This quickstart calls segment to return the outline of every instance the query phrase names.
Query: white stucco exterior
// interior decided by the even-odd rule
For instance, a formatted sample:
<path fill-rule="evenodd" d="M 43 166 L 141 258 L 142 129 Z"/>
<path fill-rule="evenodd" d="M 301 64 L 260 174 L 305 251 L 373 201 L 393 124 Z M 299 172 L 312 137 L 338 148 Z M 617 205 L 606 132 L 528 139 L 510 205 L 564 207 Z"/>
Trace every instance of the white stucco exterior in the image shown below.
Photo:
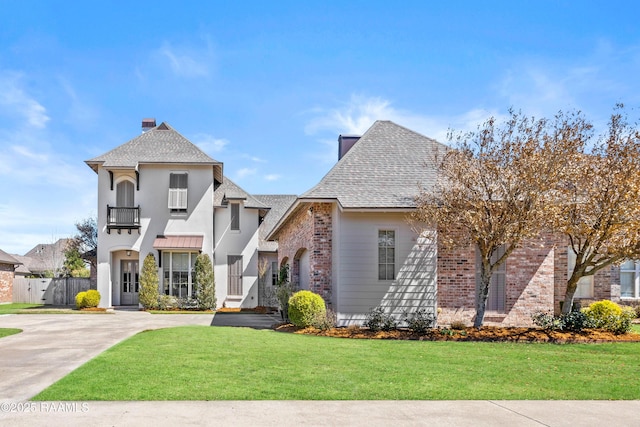
<path fill-rule="evenodd" d="M 169 236 L 189 235 L 203 237 L 201 252 L 213 256 L 213 191 L 212 167 L 207 165 L 156 165 L 144 164 L 139 166 L 139 189 L 135 190 L 134 206 L 140 206 L 140 229 L 107 229 L 107 206 L 116 206 L 117 183 L 123 180 L 131 180 L 135 185 L 136 175 L 134 170 L 108 170 L 100 166 L 98 170 L 98 217 L 97 221 L 99 240 L 97 257 L 98 269 L 97 287 L 102 296 L 100 305 L 105 308 L 121 304 L 121 260 L 138 260 L 138 268 L 141 269 L 143 261 L 147 254 L 153 253 L 157 263 L 161 264 L 159 252 L 153 246 L 155 239 L 160 235 Z M 188 173 L 187 212 L 172 212 L 168 205 L 169 177 L 171 173 Z M 113 174 L 113 191 L 111 187 L 111 178 L 109 172 Z M 159 267 L 161 290 L 163 278 Z M 185 248 L 175 250 L 185 252 Z"/>

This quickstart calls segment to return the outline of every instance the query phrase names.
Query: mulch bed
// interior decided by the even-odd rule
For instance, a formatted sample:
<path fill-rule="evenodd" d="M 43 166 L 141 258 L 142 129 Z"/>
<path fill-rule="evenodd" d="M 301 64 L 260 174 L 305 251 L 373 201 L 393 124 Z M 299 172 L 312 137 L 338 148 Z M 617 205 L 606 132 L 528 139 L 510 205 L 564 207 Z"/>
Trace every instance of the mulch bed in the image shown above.
<path fill-rule="evenodd" d="M 456 330 L 442 328 L 430 330 L 423 334 L 417 334 L 405 329 L 400 329 L 386 332 L 382 331 L 374 332 L 364 328 L 351 327 L 322 330 L 311 328 L 300 329 L 290 324 L 276 326 L 277 331 L 311 335 L 343 338 L 362 339 L 414 340 L 437 341 L 468 341 L 491 342 L 520 342 L 557 343 L 561 344 L 568 343 L 595 343 L 618 342 L 640 342 L 640 334 L 630 333 L 617 335 L 610 332 L 598 330 L 586 330 L 579 332 L 557 331 L 549 331 L 536 328 L 496 327 L 485 326 L 478 329 L 471 327 Z"/>

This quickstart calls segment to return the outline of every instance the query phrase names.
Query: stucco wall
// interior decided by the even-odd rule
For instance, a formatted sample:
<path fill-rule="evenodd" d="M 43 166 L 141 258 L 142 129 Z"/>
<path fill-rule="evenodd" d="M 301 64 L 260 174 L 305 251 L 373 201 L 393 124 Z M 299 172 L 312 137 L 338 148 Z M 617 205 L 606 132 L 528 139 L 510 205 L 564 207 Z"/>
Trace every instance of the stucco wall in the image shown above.
<path fill-rule="evenodd" d="M 139 257 L 139 267 L 142 268 L 144 258 L 150 252 L 154 253 L 158 262 L 158 253 L 152 246 L 157 235 L 167 235 L 186 234 L 203 236 L 203 252 L 212 257 L 213 237 L 213 183 L 211 166 L 185 165 L 139 165 L 140 189 L 135 192 L 135 206 L 140 206 L 140 230 L 132 230 L 130 235 L 126 229 L 119 233 L 116 229 L 107 234 L 107 205 L 116 206 L 116 184 L 124 179 L 131 179 L 135 184 L 135 172 L 131 170 L 114 171 L 114 188 L 110 190 L 110 180 L 108 171 L 101 167 L 98 171 L 98 252 L 97 256 L 98 270 L 97 286 L 102 296 L 100 306 L 107 307 L 120 304 L 120 290 L 119 261 L 122 257 L 123 251 L 130 250 Z M 188 210 L 186 214 L 172 213 L 168 207 L 169 174 L 173 172 L 185 172 L 189 173 L 188 184 Z"/>

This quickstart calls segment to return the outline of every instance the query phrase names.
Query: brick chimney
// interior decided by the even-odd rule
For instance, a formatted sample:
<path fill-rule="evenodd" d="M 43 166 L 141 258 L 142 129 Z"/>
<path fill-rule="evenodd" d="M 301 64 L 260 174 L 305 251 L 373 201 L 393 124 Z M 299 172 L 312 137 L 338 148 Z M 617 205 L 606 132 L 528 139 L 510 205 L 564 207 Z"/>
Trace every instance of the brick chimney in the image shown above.
<path fill-rule="evenodd" d="M 146 118 L 142 120 L 142 133 L 144 133 L 153 128 L 156 127 L 156 122 L 155 118 Z"/>
<path fill-rule="evenodd" d="M 356 135 L 339 135 L 338 141 L 339 143 L 339 156 L 338 160 L 340 160 L 353 146 L 360 138 L 362 136 Z"/>

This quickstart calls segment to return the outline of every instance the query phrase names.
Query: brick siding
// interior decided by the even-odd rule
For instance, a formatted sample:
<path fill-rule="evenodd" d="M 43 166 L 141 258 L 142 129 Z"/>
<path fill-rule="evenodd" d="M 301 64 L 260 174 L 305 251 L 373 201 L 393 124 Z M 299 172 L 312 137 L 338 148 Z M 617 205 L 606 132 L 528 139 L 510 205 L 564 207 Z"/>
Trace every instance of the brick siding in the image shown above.
<path fill-rule="evenodd" d="M 14 266 L 10 264 L 0 264 L 0 303 L 12 303 L 12 296 L 14 276 Z"/>
<path fill-rule="evenodd" d="M 332 289 L 332 203 L 313 203 L 311 204 L 303 204 L 299 210 L 289 219 L 280 232 L 278 238 L 278 261 L 280 266 L 286 258 L 290 266 L 290 281 L 297 287 L 300 282 L 299 256 L 307 249 L 309 256 L 309 270 L 310 274 L 309 283 L 310 290 L 322 296 L 329 307 L 331 305 Z"/>

